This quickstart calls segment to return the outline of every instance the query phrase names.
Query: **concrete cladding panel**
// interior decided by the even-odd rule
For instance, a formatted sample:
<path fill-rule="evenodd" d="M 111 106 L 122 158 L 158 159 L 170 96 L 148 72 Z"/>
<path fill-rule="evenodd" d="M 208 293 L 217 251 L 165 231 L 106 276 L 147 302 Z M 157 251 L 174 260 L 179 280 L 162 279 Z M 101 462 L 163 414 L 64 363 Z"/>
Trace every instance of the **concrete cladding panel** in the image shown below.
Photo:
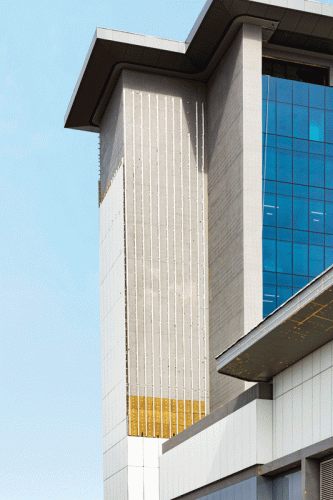
<path fill-rule="evenodd" d="M 262 233 L 261 181 L 261 27 L 244 24 L 240 29 L 233 42 L 214 73 L 207 88 L 208 130 L 207 142 L 209 171 L 208 180 L 209 261 L 210 331 L 209 335 L 210 393 L 211 411 L 244 391 L 244 382 L 231 379 L 217 374 L 215 358 L 218 354 L 246 333 L 262 319 L 262 268 L 261 241 Z"/>
<path fill-rule="evenodd" d="M 124 115 L 126 244 L 128 333 L 129 360 L 128 365 L 130 420 L 129 433 L 134 436 L 169 437 L 179 432 L 205 415 L 209 407 L 208 366 L 207 357 L 208 309 L 207 186 L 204 140 L 205 134 L 205 86 L 200 83 L 124 70 L 122 74 Z"/>
<path fill-rule="evenodd" d="M 127 449 L 124 440 L 127 434 L 126 379 L 125 308 L 125 278 L 124 255 L 124 209 L 123 180 L 123 164 L 115 172 L 111 183 L 100 206 L 100 254 L 101 322 L 102 344 L 102 388 L 103 422 L 104 474 L 105 492 L 116 491 L 121 477 L 120 471 L 126 466 Z M 124 491 L 119 489 L 119 498 L 127 498 Z M 107 498 L 114 498 L 112 493 L 105 493 Z"/>
<path fill-rule="evenodd" d="M 272 401 L 264 400 L 255 400 L 242 408 L 213 424 L 162 455 L 160 459 L 160 500 L 169 500 L 210 484 L 257 464 L 261 464 L 271 460 L 272 456 Z"/>
<path fill-rule="evenodd" d="M 278 458 L 333 436 L 333 402 L 332 395 L 333 365 L 332 356 L 333 342 L 330 342 L 285 370 L 273 379 L 273 395 L 274 399 L 273 406 L 274 423 L 273 428 L 273 449 L 274 459 Z"/>
<path fill-rule="evenodd" d="M 100 127 L 100 201 L 104 197 L 116 170 L 121 162 L 124 154 L 123 117 L 122 86 L 122 79 L 120 76 L 119 80 L 104 114 L 102 120 Z"/>

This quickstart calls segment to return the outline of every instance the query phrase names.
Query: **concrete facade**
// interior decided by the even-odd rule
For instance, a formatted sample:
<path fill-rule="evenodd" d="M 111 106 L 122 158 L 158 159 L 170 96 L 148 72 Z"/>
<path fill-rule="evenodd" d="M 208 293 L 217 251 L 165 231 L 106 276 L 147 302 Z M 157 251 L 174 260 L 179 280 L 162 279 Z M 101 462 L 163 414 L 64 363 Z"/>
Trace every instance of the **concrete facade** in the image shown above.
<path fill-rule="evenodd" d="M 215 423 L 162 455 L 160 459 L 160 500 L 169 500 L 180 496 L 248 468 L 257 464 L 268 462 L 272 460 L 272 401 L 266 400 L 256 400 Z"/>
<path fill-rule="evenodd" d="M 273 405 L 274 417 L 273 437 L 274 441 L 273 452 L 274 459 L 278 458 L 333 436 L 333 419 L 332 383 L 333 371 L 332 353 L 333 343 L 332 341 L 274 377 L 274 401 Z"/>
<path fill-rule="evenodd" d="M 100 136 L 101 161 L 100 192 L 102 358 L 104 443 L 104 475 L 106 498 L 136 498 L 152 499 L 158 496 L 158 468 L 147 465 L 147 460 L 141 464 L 131 457 L 128 446 L 135 451 L 140 445 L 149 449 L 162 442 L 202 418 L 209 410 L 208 335 L 208 277 L 207 218 L 207 180 L 205 142 L 205 85 L 176 78 L 164 78 L 123 70 L 102 120 Z"/>
<path fill-rule="evenodd" d="M 209 412 L 208 343 L 208 255 L 206 214 L 207 206 L 207 177 L 205 157 L 205 86 L 199 83 L 123 70 L 123 81 L 125 165 L 126 288 L 127 294 L 128 378 L 130 402 L 129 434 L 170 438 Z"/>
<path fill-rule="evenodd" d="M 219 375 L 216 371 L 215 356 L 252 328 L 262 317 L 262 274 L 261 241 L 262 235 L 261 182 L 261 144 L 261 56 L 262 52 L 261 27 L 244 24 L 216 69 L 207 86 L 208 118 L 208 151 L 209 165 L 208 186 L 209 208 L 208 220 L 209 228 L 209 258 L 210 280 L 209 285 L 210 307 L 210 393 L 212 410 L 244 391 L 244 382 Z"/>
<path fill-rule="evenodd" d="M 102 373 L 103 434 L 103 454 L 105 491 L 113 491 L 118 483 L 122 485 L 125 472 L 126 457 L 122 451 L 126 448 L 127 426 L 127 411 L 126 398 L 127 394 L 126 377 L 126 351 L 125 324 L 125 279 L 124 222 L 123 207 L 124 203 L 123 182 L 123 165 L 121 163 L 117 170 L 114 166 L 112 182 L 100 206 L 100 263 L 101 267 L 100 280 L 101 299 Z"/>
<path fill-rule="evenodd" d="M 330 85 L 333 80 L 332 8 L 306 0 L 287 5 L 281 0 L 271 0 L 266 4 L 252 0 L 208 0 L 186 42 L 180 43 L 98 28 L 65 119 L 68 127 L 100 133 L 100 235 L 104 477 L 105 500 L 171 500 L 177 498 L 215 500 L 282 500 L 287 493 L 294 500 L 318 498 L 320 460 L 333 454 L 333 347 L 329 326 L 324 332 L 322 318 L 317 321 L 323 347 L 314 346 L 312 327 L 300 334 L 306 320 L 295 323 L 287 307 L 280 306 L 292 324 L 293 335 L 280 335 L 291 344 L 293 336 L 310 349 L 290 363 L 284 360 L 280 339 L 273 345 L 275 357 L 266 356 L 266 365 L 279 369 L 268 377 L 262 360 L 267 352 L 259 351 L 256 329 L 268 330 L 272 316 L 262 322 L 262 263 L 262 55 L 330 68 Z M 217 373 L 215 358 L 232 345 L 249 349 L 247 333 L 252 333 L 253 357 L 242 352 L 245 373 L 239 368 L 240 360 L 230 355 L 236 367 L 229 377 Z M 253 387 L 251 400 L 243 393 L 250 383 L 260 380 L 272 383 L 274 395 Z M 253 361 L 256 377 L 248 375 Z M 330 302 L 326 311 L 330 320 Z"/>

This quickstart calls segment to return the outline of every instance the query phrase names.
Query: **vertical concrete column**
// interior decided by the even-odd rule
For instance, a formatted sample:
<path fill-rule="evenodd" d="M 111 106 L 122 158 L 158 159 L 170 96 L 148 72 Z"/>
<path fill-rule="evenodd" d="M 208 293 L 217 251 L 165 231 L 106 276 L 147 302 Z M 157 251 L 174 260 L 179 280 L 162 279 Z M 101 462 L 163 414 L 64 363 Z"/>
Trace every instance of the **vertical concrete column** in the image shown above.
<path fill-rule="evenodd" d="M 244 285 L 244 333 L 250 331 L 262 318 L 262 112 L 262 38 L 261 27 L 257 26 L 244 24 L 243 29 L 243 146 L 243 233 Z"/>
<path fill-rule="evenodd" d="M 216 371 L 215 357 L 258 323 L 262 318 L 262 211 L 261 192 L 262 167 L 261 108 L 262 36 L 260 27 L 243 24 L 234 40 L 213 74 L 207 88 L 208 116 L 208 147 L 209 249 L 209 261 L 210 279 L 209 283 L 210 305 L 210 390 L 212 410 L 244 391 L 245 387 L 244 382 L 218 375 Z"/>
<path fill-rule="evenodd" d="M 258 476 L 257 479 L 257 500 L 272 500 L 273 496 L 272 479 L 273 478 L 262 477 Z"/>
<path fill-rule="evenodd" d="M 302 500 L 320 500 L 320 466 L 318 462 L 314 459 L 304 458 L 301 463 L 302 477 Z"/>

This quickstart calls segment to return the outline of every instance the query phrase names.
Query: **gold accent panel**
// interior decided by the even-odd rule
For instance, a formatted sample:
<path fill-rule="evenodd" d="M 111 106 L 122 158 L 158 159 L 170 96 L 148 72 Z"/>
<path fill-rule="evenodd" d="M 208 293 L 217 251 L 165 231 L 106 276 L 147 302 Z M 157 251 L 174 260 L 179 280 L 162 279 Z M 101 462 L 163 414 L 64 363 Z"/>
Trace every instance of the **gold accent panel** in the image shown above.
<path fill-rule="evenodd" d="M 165 398 L 156 398 L 140 396 L 130 396 L 127 400 L 128 414 L 128 434 L 132 436 L 157 437 L 169 438 L 177 434 L 194 423 L 198 421 L 206 415 L 205 410 L 205 401 L 178 400 Z"/>

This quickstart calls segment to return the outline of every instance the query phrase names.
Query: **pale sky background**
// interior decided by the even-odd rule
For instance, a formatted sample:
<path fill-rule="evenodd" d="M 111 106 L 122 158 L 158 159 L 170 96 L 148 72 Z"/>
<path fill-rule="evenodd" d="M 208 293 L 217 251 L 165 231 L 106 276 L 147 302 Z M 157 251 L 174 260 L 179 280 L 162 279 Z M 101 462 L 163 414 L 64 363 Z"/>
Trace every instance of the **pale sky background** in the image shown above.
<path fill-rule="evenodd" d="M 101 500 L 103 496 L 102 475 L 102 424 L 99 305 L 98 173 L 98 134 L 63 129 L 63 118 L 96 28 L 98 26 L 184 41 L 204 4 L 204 0 L 125 1 L 51 0 L 37 1 L 12 0 L 2 6 L 0 24 L 0 255 L 0 331 L 1 335 L 0 370 L 0 500 Z"/>
<path fill-rule="evenodd" d="M 63 118 L 97 26 L 180 40 L 185 40 L 204 4 L 204 0 L 125 1 L 51 0 L 37 1 L 12 0 L 2 4 L 0 19 L 0 163 L 0 332 L 1 336 L 0 371 L 0 500 L 101 500 L 103 496 L 102 473 L 102 425 L 99 298 L 98 184 L 98 134 L 63 129 Z"/>

